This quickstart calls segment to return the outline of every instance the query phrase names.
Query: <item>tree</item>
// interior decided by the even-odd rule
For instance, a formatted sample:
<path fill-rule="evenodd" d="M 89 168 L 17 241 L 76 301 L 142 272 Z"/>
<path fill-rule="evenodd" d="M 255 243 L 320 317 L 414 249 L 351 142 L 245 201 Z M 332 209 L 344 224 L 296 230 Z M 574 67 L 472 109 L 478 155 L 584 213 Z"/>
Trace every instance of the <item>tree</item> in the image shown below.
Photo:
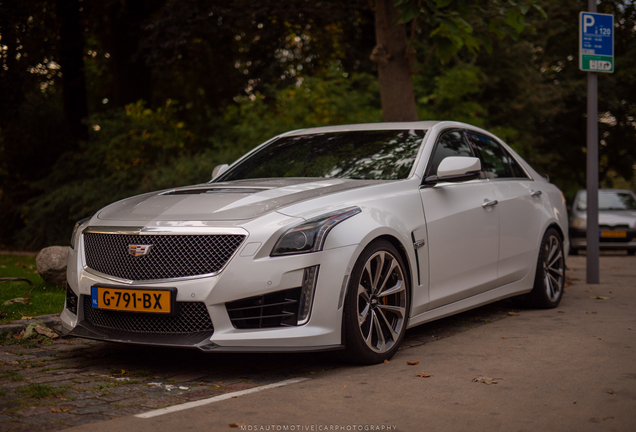
<path fill-rule="evenodd" d="M 426 67 L 431 56 L 435 55 L 443 62 L 447 62 L 464 46 L 473 54 L 481 49 L 492 50 L 492 36 L 502 39 L 509 36 L 515 40 L 528 25 L 524 18 L 532 7 L 546 16 L 536 0 L 496 0 L 487 2 L 476 0 L 376 0 L 375 11 L 377 44 L 371 54 L 371 59 L 378 64 L 378 69 L 384 121 L 408 121 L 417 120 L 417 112 L 414 97 L 411 76 L 415 71 L 415 52 L 413 46 L 413 41 L 416 34 L 429 40 L 432 49 L 421 67 Z M 405 23 L 410 23 L 411 37 L 407 38 Z"/>

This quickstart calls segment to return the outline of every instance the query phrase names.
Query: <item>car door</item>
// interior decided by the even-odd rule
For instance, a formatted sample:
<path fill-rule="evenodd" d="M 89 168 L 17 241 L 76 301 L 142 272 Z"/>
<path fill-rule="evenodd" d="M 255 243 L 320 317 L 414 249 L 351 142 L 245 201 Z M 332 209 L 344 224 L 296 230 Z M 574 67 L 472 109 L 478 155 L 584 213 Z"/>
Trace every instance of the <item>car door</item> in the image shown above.
<path fill-rule="evenodd" d="M 499 212 L 492 187 L 486 178 L 461 182 L 441 182 L 431 186 L 423 185 L 420 190 L 427 225 L 429 268 L 429 283 L 430 309 L 448 304 L 493 288 L 496 280 L 499 243 Z M 437 141 L 426 171 L 426 176 L 435 175 L 442 159 L 449 156 L 476 156 L 462 131 L 456 129 L 442 132 Z"/>
<path fill-rule="evenodd" d="M 475 133 L 471 131 L 467 131 L 468 138 L 477 149 L 482 161 L 482 167 L 494 191 L 500 218 L 499 229 L 499 242 L 498 285 L 502 285 L 516 281 L 524 277 L 537 259 L 537 251 L 538 241 L 542 236 L 541 229 L 545 215 L 543 209 L 545 196 L 542 191 L 510 153 L 499 143 L 495 139 Z"/>

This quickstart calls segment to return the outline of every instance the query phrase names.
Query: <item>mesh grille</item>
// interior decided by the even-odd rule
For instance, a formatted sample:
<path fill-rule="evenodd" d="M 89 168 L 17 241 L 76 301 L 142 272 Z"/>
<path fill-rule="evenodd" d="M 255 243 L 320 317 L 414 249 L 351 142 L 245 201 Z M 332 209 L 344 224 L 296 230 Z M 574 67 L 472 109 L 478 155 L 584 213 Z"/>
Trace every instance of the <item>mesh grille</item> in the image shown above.
<path fill-rule="evenodd" d="M 180 313 L 176 316 L 156 315 L 150 314 L 122 312 L 95 309 L 91 305 L 91 298 L 87 294 L 84 298 L 84 318 L 95 327 L 118 331 L 137 333 L 168 334 L 185 334 L 203 331 L 213 331 L 213 326 L 208 311 L 203 302 L 177 302 Z"/>
<path fill-rule="evenodd" d="M 84 233 L 84 239 L 87 267 L 107 275 L 134 281 L 178 278 L 183 277 L 214 273 L 221 269 L 240 245 L 245 236 L 241 235 L 143 235 Z M 129 253 L 130 245 L 151 245 L 148 255 L 134 257 Z"/>

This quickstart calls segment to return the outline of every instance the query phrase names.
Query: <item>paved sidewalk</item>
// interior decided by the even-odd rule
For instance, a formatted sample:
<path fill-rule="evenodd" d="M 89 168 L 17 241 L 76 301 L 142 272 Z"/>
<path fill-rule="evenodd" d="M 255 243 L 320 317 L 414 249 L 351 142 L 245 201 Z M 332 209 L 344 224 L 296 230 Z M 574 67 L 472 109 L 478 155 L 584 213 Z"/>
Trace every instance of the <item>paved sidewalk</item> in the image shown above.
<path fill-rule="evenodd" d="M 367 367 L 345 367 L 325 372 L 308 381 L 153 418 L 128 417 L 71 429 L 75 432 L 129 431 L 221 430 L 347 430 L 454 431 L 633 431 L 636 424 L 636 288 L 636 260 L 625 256 L 603 256 L 601 260 L 601 285 L 584 284 L 585 257 L 572 257 L 568 263 L 573 284 L 567 287 L 563 304 L 555 310 L 521 310 L 518 315 L 475 328 L 434 342 L 400 351 L 390 363 Z M 478 375 L 494 379 L 498 384 L 489 384 L 473 381 Z"/>
<path fill-rule="evenodd" d="M 242 355 L 210 355 L 196 351 L 136 347 L 70 338 L 47 345 L 7 345 L 0 347 L 0 432 L 54 430 L 78 426 L 78 431 L 156 430 L 209 429 L 236 430 L 229 426 L 281 425 L 381 425 L 394 426 L 399 430 L 466 430 L 633 430 L 636 418 L 636 365 L 634 351 L 636 291 L 636 258 L 623 256 L 601 257 L 602 285 L 587 286 L 583 283 L 585 256 L 569 259 L 569 276 L 573 279 L 558 310 L 543 311 L 514 309 L 505 301 L 409 330 L 403 348 L 389 364 L 366 367 L 342 366 L 326 354 Z M 136 418 L 136 414 L 278 382 L 295 377 L 312 378 L 302 383 L 243 396 L 194 409 L 148 419 Z M 482 374 L 499 382 L 491 385 L 471 381 Z M 27 392 L 39 388 L 50 392 L 50 396 L 35 398 Z M 406 362 L 421 362 L 409 367 Z"/>

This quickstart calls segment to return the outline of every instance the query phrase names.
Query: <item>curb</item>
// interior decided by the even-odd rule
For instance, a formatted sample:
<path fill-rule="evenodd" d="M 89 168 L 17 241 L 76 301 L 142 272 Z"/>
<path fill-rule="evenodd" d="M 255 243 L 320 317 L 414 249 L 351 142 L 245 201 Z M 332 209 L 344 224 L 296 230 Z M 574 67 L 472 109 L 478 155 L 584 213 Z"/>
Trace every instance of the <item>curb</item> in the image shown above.
<path fill-rule="evenodd" d="M 58 314 L 51 314 L 49 315 L 37 316 L 27 320 L 16 320 L 11 324 L 6 324 L 0 325 L 0 334 L 6 332 L 15 333 L 19 333 L 23 330 L 25 330 L 28 325 L 33 322 L 42 322 L 46 324 L 51 329 L 55 330 L 61 326 L 61 320 Z"/>

